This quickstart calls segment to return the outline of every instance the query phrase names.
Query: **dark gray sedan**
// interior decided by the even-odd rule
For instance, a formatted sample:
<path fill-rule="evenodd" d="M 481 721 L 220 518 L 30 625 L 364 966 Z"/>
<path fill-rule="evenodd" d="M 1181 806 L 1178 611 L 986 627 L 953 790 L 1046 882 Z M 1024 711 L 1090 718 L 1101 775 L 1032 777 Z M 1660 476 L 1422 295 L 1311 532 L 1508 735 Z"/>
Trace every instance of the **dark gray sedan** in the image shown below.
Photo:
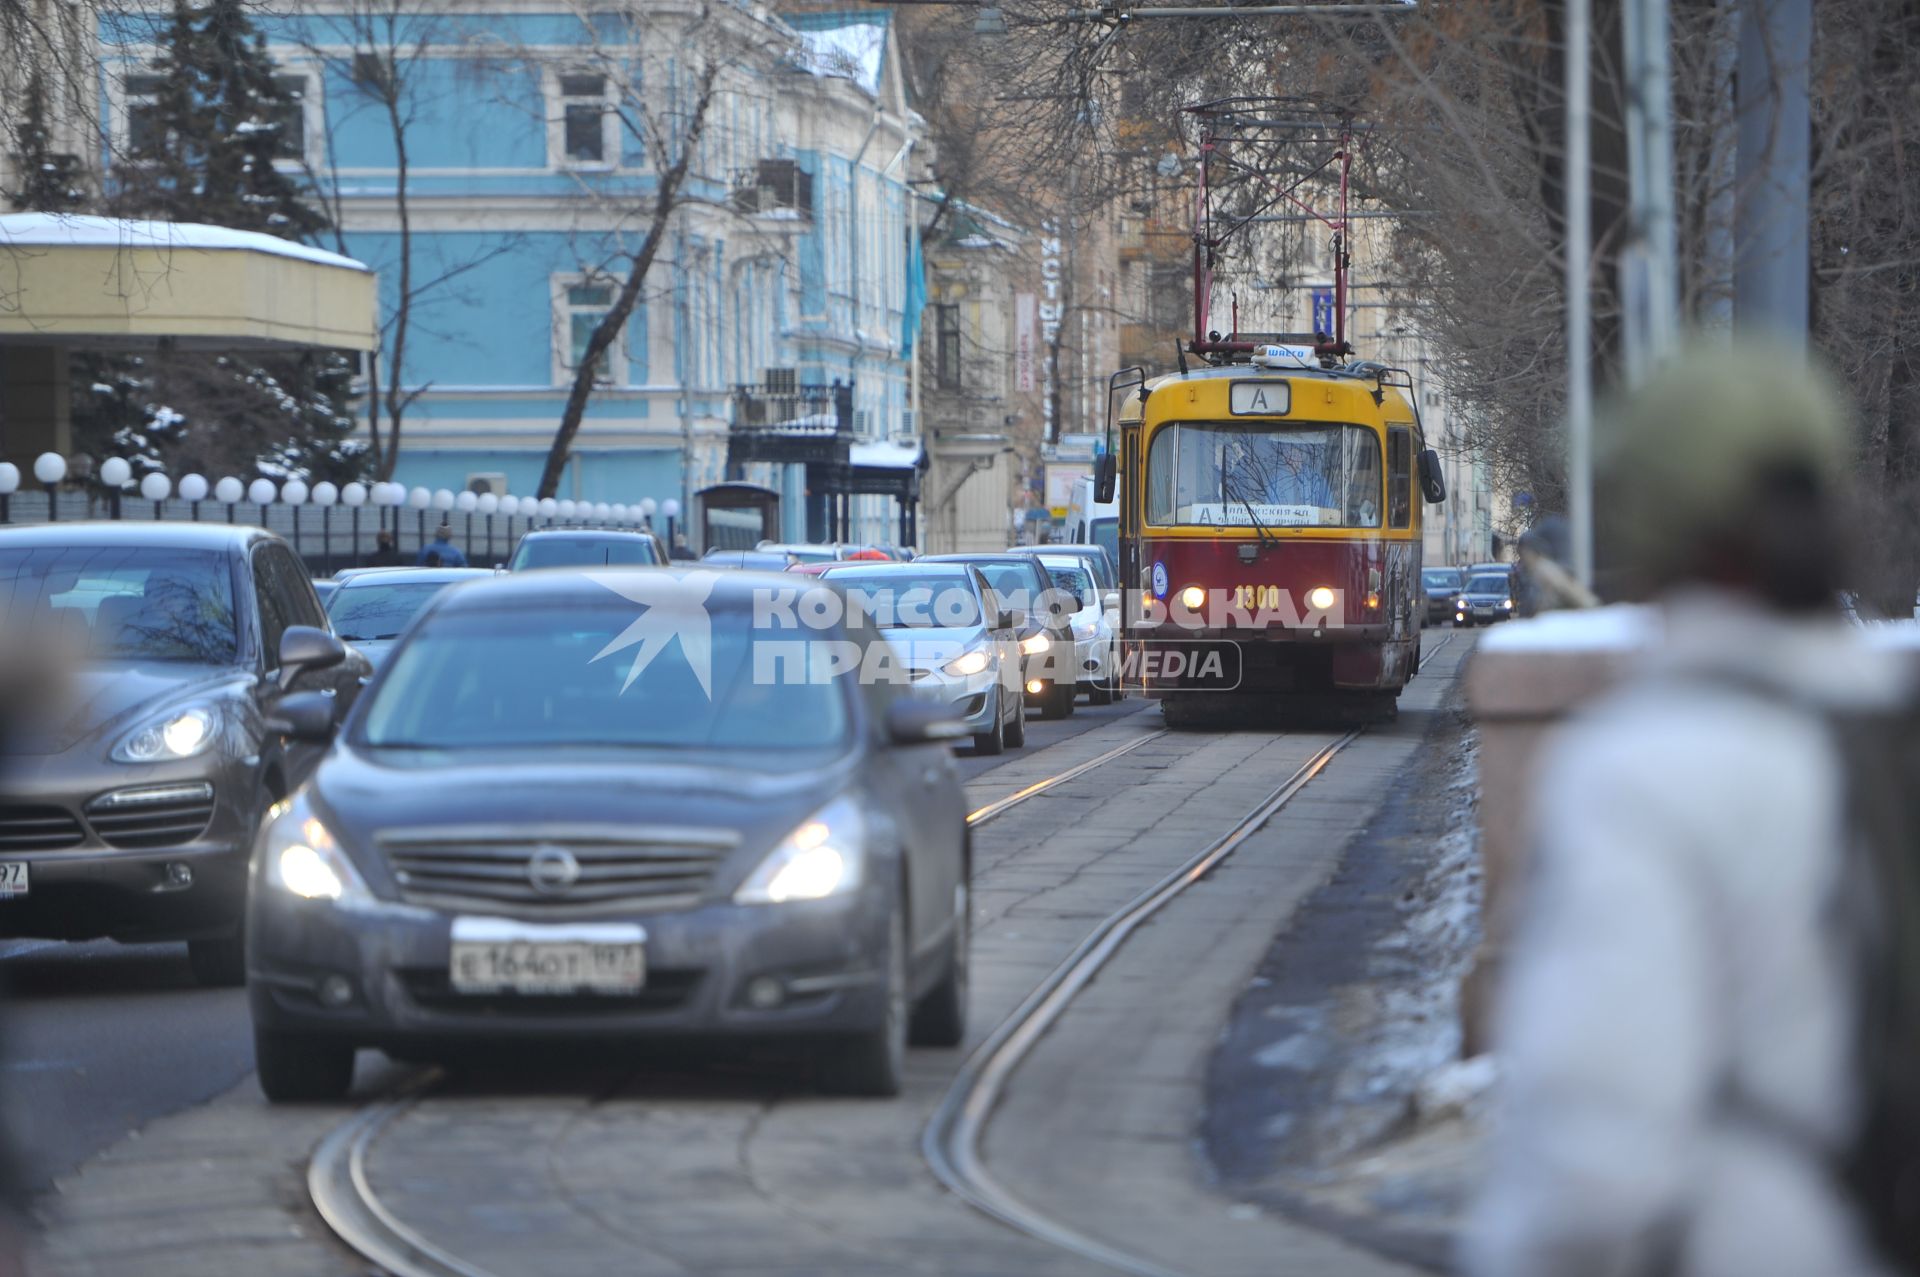
<path fill-rule="evenodd" d="M 284 694 L 309 690 L 327 707 L 349 703 L 370 666 L 333 638 L 304 568 L 285 542 L 261 529 L 210 524 L 60 524 L 0 530 L 0 615 L 9 630 L 41 635 L 66 654 L 72 667 L 39 721 L 8 740 L 0 802 L 0 935 L 138 941 L 187 939 L 194 974 L 205 983 L 238 983 L 243 973 L 240 934 L 248 852 L 264 810 L 302 781 L 318 750 L 284 743 L 269 720 Z"/>
<path fill-rule="evenodd" d="M 786 574 L 617 569 L 500 575 L 452 588 L 431 601 L 362 696 L 311 780 L 264 830 L 255 850 L 247 968 L 261 1086 L 273 1100 L 334 1097 L 348 1090 L 356 1047 L 413 1054 L 464 1039 L 642 1039 L 663 1035 L 803 1035 L 817 1044 L 826 1086 L 880 1096 L 899 1090 L 907 1040 L 952 1046 L 963 1036 L 970 883 L 964 801 L 947 743 L 964 727 L 898 683 L 884 635 L 842 614 L 839 592 Z M 289 731 L 308 740 L 329 734 L 327 706 L 309 697 L 281 707 Z"/>

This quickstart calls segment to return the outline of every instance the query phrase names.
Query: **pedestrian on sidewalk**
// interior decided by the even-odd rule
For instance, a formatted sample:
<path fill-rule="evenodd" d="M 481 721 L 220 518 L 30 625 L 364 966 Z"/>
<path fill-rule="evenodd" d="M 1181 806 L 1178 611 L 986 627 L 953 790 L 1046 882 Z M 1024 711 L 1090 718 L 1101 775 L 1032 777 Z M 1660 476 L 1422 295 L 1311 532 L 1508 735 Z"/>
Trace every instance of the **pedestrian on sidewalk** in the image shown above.
<path fill-rule="evenodd" d="M 444 521 L 436 530 L 435 539 L 420 550 L 416 563 L 421 566 L 467 567 L 467 562 L 463 552 L 451 542 L 452 528 Z"/>
<path fill-rule="evenodd" d="M 1603 553 L 1660 606 L 1666 638 L 1627 678 L 1568 724 L 1548 749 L 1535 793 L 1529 881 L 1518 909 L 1494 1034 L 1505 1083 L 1489 1178 L 1464 1241 L 1464 1269 L 1473 1277 L 1874 1277 L 1896 1272 L 1884 1218 L 1843 1174 L 1870 1145 L 1864 1109 L 1877 1111 L 1862 990 L 1873 985 L 1875 938 L 1888 924 L 1852 813 L 1862 804 L 1843 722 L 1892 714 L 1906 699 L 1905 669 L 1838 618 L 1849 436 L 1840 387 L 1781 350 L 1701 350 L 1679 359 L 1610 415 L 1600 458 Z"/>
<path fill-rule="evenodd" d="M 368 567 L 396 567 L 405 565 L 405 561 L 396 547 L 393 533 L 383 529 L 377 533 L 375 549 L 365 562 Z"/>

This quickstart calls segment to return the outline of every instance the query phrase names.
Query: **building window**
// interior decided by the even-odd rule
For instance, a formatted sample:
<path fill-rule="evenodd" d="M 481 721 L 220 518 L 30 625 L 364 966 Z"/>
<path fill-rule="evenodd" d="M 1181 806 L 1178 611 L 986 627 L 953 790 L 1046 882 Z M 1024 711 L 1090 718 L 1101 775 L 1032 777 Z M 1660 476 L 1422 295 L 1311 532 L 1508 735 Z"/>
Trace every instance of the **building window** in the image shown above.
<path fill-rule="evenodd" d="M 164 77 L 155 74 L 139 73 L 126 75 L 124 82 L 125 123 L 124 152 L 129 158 L 142 159 L 156 158 L 163 152 L 166 142 L 166 131 L 157 100 L 164 84 Z"/>
<path fill-rule="evenodd" d="M 307 100 L 310 88 L 309 76 L 303 74 L 281 74 L 273 77 L 280 99 L 275 116 L 278 133 L 275 160 L 303 163 L 307 157 Z"/>
<path fill-rule="evenodd" d="M 617 134 L 610 136 L 615 117 L 610 98 L 608 76 L 589 72 L 562 72 L 550 79 L 550 91 L 553 97 L 552 126 L 549 142 L 554 165 L 558 167 L 613 166 L 619 150 Z"/>
<path fill-rule="evenodd" d="M 961 342 L 960 309 L 957 304 L 935 304 L 935 381 L 941 389 L 958 389 L 961 384 Z"/>
<path fill-rule="evenodd" d="M 563 384 L 570 383 L 585 357 L 593 332 L 613 305 L 617 293 L 614 285 L 604 281 L 572 279 L 559 281 L 556 288 L 556 382 Z M 618 385 L 624 365 L 622 334 L 615 338 L 594 363 L 594 382 L 599 385 Z"/>

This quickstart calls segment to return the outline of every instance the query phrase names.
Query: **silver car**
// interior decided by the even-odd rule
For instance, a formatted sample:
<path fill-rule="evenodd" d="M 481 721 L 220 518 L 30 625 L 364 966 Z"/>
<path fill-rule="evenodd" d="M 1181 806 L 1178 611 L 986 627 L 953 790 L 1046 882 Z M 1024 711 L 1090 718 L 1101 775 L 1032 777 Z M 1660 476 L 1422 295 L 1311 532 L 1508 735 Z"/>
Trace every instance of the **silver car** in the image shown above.
<path fill-rule="evenodd" d="M 1021 654 L 1013 616 L 1003 611 L 979 569 L 961 563 L 899 563 L 864 562 L 827 569 L 822 578 L 846 591 L 878 625 L 910 674 L 915 694 L 946 704 L 966 723 L 978 753 L 999 754 L 1007 747 L 1025 744 L 1024 703 L 1020 684 Z"/>
<path fill-rule="evenodd" d="M 494 575 L 488 568 L 399 568 L 375 573 L 357 575 L 341 583 L 325 604 L 337 637 L 352 645 L 373 664 L 378 665 L 412 620 L 435 594 L 459 581 Z"/>

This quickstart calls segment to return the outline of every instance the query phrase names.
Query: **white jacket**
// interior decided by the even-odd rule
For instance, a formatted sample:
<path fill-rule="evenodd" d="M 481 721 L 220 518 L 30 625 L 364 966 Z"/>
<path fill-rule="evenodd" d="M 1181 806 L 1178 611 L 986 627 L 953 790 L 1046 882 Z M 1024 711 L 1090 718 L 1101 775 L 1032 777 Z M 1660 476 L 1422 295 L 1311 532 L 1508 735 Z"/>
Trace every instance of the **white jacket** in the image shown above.
<path fill-rule="evenodd" d="M 1836 621 L 1787 621 L 1731 596 L 1703 592 L 1675 599 L 1665 610 L 1667 640 L 1634 677 L 1568 725 L 1549 747 L 1536 793 L 1534 861 L 1507 963 L 1497 1036 L 1505 1083 L 1489 1181 L 1465 1239 L 1465 1269 L 1476 1277 L 1626 1277 L 1655 1272 L 1693 1277 L 1866 1277 L 1881 1274 L 1825 1161 L 1850 1140 L 1858 1101 L 1852 1073 L 1854 997 L 1848 954 L 1832 928 L 1840 880 L 1844 787 L 1826 709 L 1868 709 L 1901 693 L 1909 662 Z"/>

